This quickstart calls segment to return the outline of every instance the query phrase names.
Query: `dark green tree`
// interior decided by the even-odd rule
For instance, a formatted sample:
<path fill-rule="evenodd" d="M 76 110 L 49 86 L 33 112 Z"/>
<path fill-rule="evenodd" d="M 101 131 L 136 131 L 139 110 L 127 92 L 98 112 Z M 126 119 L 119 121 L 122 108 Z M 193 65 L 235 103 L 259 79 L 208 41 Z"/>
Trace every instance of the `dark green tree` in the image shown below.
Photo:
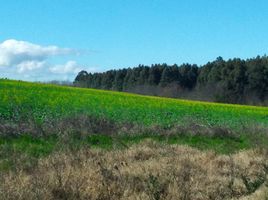
<path fill-rule="evenodd" d="M 108 71 L 102 74 L 101 87 L 103 89 L 108 89 L 106 90 L 112 89 L 114 80 L 115 78 L 116 72 L 113 70 L 109 70 L 111 71 Z"/>
<path fill-rule="evenodd" d="M 122 91 L 123 89 L 124 80 L 127 73 L 127 70 L 125 69 L 121 69 L 123 70 L 117 70 L 116 72 L 115 79 L 113 83 L 113 87 L 112 88 L 113 90 Z"/>

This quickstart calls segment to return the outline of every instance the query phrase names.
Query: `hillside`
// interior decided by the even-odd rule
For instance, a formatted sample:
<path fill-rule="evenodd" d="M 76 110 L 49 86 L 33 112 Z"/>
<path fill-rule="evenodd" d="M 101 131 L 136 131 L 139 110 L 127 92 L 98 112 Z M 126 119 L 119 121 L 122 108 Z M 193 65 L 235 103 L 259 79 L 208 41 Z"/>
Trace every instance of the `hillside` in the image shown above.
<path fill-rule="evenodd" d="M 203 102 L 146 96 L 117 92 L 91 89 L 84 89 L 51 85 L 24 82 L 18 81 L 0 80 L 0 96 L 1 100 L 0 105 L 0 113 L 1 120 L 24 120 L 30 117 L 41 123 L 51 119 L 62 119 L 67 117 L 85 114 L 85 115 L 102 118 L 118 123 L 129 123 L 147 126 L 157 125 L 165 127 L 170 127 L 178 124 L 182 124 L 194 122 L 204 125 L 213 126 L 223 126 L 233 128 L 239 128 L 253 124 L 257 126 L 268 126 L 268 107 L 246 106 Z"/>

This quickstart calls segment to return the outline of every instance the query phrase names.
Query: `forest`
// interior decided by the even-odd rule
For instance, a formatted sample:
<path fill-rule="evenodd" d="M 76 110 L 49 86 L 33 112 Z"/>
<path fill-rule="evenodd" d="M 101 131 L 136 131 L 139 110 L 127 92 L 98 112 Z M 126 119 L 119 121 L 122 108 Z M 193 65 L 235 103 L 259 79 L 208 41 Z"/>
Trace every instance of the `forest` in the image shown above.
<path fill-rule="evenodd" d="M 142 65 L 132 68 L 127 68 L 105 71 L 107 72 L 89 73 L 83 70 L 79 72 L 74 81 L 74 86 L 79 87 L 92 88 L 108 90 L 121 91 L 149 95 L 199 100 L 238 104 L 261 105 L 268 105 L 268 57 L 265 55 L 249 59 L 245 59 L 236 58 L 225 60 L 221 57 L 216 58 L 216 60 L 200 66 L 193 64 L 185 63 L 181 65 L 155 64 L 150 66 Z"/>

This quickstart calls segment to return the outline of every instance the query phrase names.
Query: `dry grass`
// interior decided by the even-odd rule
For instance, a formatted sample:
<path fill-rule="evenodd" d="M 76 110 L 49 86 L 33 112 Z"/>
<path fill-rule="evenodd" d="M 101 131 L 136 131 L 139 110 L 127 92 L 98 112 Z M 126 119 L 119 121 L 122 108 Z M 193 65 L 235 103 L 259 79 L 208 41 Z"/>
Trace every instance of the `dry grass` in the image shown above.
<path fill-rule="evenodd" d="M 134 145 L 127 149 L 108 151 L 97 149 L 84 149 L 77 152 L 59 152 L 39 161 L 37 167 L 27 172 L 18 169 L 16 172 L 9 172 L 1 175 L 0 186 L 0 199 L 89 199 L 101 200 L 110 199 L 143 199 L 141 200 L 180 199 L 184 200 L 191 199 L 199 200 L 212 199 L 236 199 L 253 197 L 255 199 L 265 199 L 265 193 L 267 181 L 268 165 L 268 153 L 263 150 L 250 150 L 239 152 L 230 156 L 224 155 L 218 155 L 211 151 L 201 151 L 186 146 L 178 145 L 161 145 L 146 139 L 144 142 Z"/>

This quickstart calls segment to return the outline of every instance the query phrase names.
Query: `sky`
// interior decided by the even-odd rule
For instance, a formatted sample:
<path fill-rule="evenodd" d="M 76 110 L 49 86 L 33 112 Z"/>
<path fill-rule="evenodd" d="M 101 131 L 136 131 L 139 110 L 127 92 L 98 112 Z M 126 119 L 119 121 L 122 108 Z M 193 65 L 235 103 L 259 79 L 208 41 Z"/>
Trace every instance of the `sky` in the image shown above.
<path fill-rule="evenodd" d="M 214 60 L 220 55 L 225 59 L 237 57 L 245 59 L 268 53 L 268 0 L 262 0 L 133 0 L 59 0 L 55 1 L 49 0 L 0 0 L 0 78 L 6 78 L 33 81 L 68 80 L 73 81 L 79 70 L 85 70 L 89 72 L 100 72 L 108 70 L 136 66 L 140 64 L 150 65 L 156 63 L 178 64 L 189 63 L 201 65 Z"/>

